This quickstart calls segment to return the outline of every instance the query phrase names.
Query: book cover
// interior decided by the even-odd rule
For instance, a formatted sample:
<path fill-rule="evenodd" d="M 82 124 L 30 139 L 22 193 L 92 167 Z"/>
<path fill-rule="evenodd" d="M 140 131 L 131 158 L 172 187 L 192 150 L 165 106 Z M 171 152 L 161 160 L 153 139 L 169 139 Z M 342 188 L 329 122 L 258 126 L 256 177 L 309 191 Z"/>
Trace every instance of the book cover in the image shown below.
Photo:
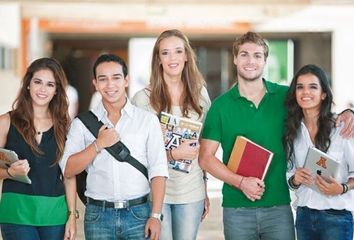
<path fill-rule="evenodd" d="M 202 126 L 201 122 L 191 120 L 186 118 L 174 116 L 174 115 L 165 112 L 161 112 L 159 117 L 162 130 L 164 137 L 165 150 L 170 150 L 179 146 L 183 141 L 188 140 L 198 140 L 201 132 Z M 168 164 L 170 168 L 187 173 L 189 173 L 191 169 L 192 165 L 192 160 L 171 160 Z"/>
<path fill-rule="evenodd" d="M 256 177 L 262 180 L 264 180 L 266 174 L 269 166 L 273 157 L 273 153 L 270 151 L 243 136 L 238 136 L 235 141 L 227 166 L 229 169 L 238 174 L 245 177 Z"/>
<path fill-rule="evenodd" d="M 319 175 L 328 181 L 329 176 L 332 176 L 333 178 L 337 178 L 339 169 L 339 161 L 331 156 L 314 147 L 309 147 L 306 157 L 304 168 L 306 168 L 310 170 L 314 178 L 318 175 Z M 315 183 L 309 186 L 309 187 L 316 191 L 320 192 L 316 184 Z"/>

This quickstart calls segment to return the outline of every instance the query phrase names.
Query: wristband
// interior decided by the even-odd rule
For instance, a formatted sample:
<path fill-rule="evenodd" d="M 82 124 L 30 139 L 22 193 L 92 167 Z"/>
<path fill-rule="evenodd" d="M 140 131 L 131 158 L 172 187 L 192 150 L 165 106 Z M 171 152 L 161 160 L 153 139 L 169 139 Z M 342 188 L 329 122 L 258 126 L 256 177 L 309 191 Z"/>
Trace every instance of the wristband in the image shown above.
<path fill-rule="evenodd" d="M 95 150 L 97 154 L 101 152 L 101 150 L 98 146 L 96 142 L 96 139 L 93 143 L 93 144 L 95 148 Z"/>
<path fill-rule="evenodd" d="M 341 184 L 343 189 L 342 193 L 340 194 L 346 194 L 344 193 L 348 192 L 349 188 L 347 184 Z"/>
<path fill-rule="evenodd" d="M 301 184 L 297 185 L 296 184 L 295 185 L 293 181 L 295 176 L 294 175 L 290 177 L 288 181 L 289 186 L 293 189 L 298 189 L 299 188 Z"/>
<path fill-rule="evenodd" d="M 10 175 L 9 168 L 6 168 L 6 171 L 10 178 L 13 178 L 13 175 L 11 173 Z"/>

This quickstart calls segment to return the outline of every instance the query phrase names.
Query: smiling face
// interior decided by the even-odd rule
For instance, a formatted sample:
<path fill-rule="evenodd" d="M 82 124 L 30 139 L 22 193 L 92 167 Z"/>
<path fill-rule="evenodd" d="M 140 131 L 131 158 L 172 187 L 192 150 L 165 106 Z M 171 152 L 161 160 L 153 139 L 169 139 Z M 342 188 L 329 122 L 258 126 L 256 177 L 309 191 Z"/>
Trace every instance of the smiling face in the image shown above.
<path fill-rule="evenodd" d="M 261 79 L 263 74 L 264 69 L 266 62 L 263 46 L 253 43 L 243 43 L 239 48 L 239 50 L 236 56 L 234 56 L 234 63 L 237 69 L 238 80 L 253 81 Z"/>
<path fill-rule="evenodd" d="M 302 75 L 301 75 L 297 78 L 296 87 L 296 100 L 299 106 L 304 110 L 308 110 L 313 109 L 317 111 L 320 111 L 321 104 L 324 99 L 326 98 L 326 93 L 324 93 L 321 86 L 318 78 L 314 75 L 310 73 Z"/>
<path fill-rule="evenodd" d="M 164 79 L 174 77 L 181 77 L 183 69 L 187 60 L 187 56 L 184 45 L 183 41 L 177 37 L 174 36 L 163 39 L 160 43 L 159 52 L 159 57 L 160 63 L 163 67 L 163 71 Z"/>
<path fill-rule="evenodd" d="M 39 106 L 48 106 L 50 102 L 53 98 L 56 93 L 56 84 L 53 72 L 47 69 L 43 69 L 39 70 L 34 73 L 32 78 L 31 78 L 29 86 L 26 88 L 29 90 L 32 101 L 33 104 Z"/>
<path fill-rule="evenodd" d="M 96 68 L 96 79 L 93 80 L 93 83 L 96 89 L 102 96 L 102 100 L 104 103 L 113 104 L 118 103 L 125 104 L 125 88 L 128 87 L 128 77 L 124 75 L 122 67 L 119 63 L 111 61 L 109 62 L 103 62 L 99 64 Z"/>

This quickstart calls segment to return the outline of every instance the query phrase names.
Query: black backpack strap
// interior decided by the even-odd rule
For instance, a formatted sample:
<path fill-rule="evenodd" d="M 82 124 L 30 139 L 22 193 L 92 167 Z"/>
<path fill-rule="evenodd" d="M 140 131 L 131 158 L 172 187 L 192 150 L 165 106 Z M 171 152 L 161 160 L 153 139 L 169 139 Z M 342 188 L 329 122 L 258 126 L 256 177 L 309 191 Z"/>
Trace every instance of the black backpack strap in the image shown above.
<path fill-rule="evenodd" d="M 124 144 L 122 141 L 119 141 L 110 147 L 105 148 L 114 158 L 121 162 L 126 162 L 133 166 L 134 167 L 139 171 L 148 179 L 148 172 L 146 167 L 141 163 L 133 157 L 130 155 L 130 151 L 129 150 Z M 79 113 L 78 117 L 92 134 L 97 138 L 99 129 L 100 129 L 103 124 L 100 120 L 99 122 L 98 119 L 96 115 L 90 111 Z"/>

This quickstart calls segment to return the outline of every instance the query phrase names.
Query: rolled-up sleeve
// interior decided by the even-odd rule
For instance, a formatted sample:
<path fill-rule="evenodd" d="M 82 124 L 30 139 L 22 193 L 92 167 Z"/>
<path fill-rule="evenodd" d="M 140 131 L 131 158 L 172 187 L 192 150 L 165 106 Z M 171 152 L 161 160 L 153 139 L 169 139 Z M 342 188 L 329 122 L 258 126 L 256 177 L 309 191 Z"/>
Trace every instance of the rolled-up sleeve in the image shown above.
<path fill-rule="evenodd" d="M 158 176 L 168 177 L 168 171 L 166 151 L 165 152 L 163 137 L 161 128 L 157 117 L 152 115 L 151 120 L 149 126 L 147 144 L 147 152 L 148 170 L 149 180 L 151 181 L 152 178 Z"/>
<path fill-rule="evenodd" d="M 345 150 L 344 151 L 344 158 L 346 159 L 348 166 L 348 178 L 354 178 L 354 139 L 346 139 L 344 145 Z"/>
<path fill-rule="evenodd" d="M 81 121 L 77 118 L 75 118 L 72 122 L 68 133 L 63 155 L 61 161 L 60 159 L 59 165 L 63 173 L 64 174 L 65 174 L 65 170 L 68 159 L 70 156 L 82 150 L 86 147 L 85 142 L 85 138 L 84 131 L 83 133 L 85 127 Z"/>

